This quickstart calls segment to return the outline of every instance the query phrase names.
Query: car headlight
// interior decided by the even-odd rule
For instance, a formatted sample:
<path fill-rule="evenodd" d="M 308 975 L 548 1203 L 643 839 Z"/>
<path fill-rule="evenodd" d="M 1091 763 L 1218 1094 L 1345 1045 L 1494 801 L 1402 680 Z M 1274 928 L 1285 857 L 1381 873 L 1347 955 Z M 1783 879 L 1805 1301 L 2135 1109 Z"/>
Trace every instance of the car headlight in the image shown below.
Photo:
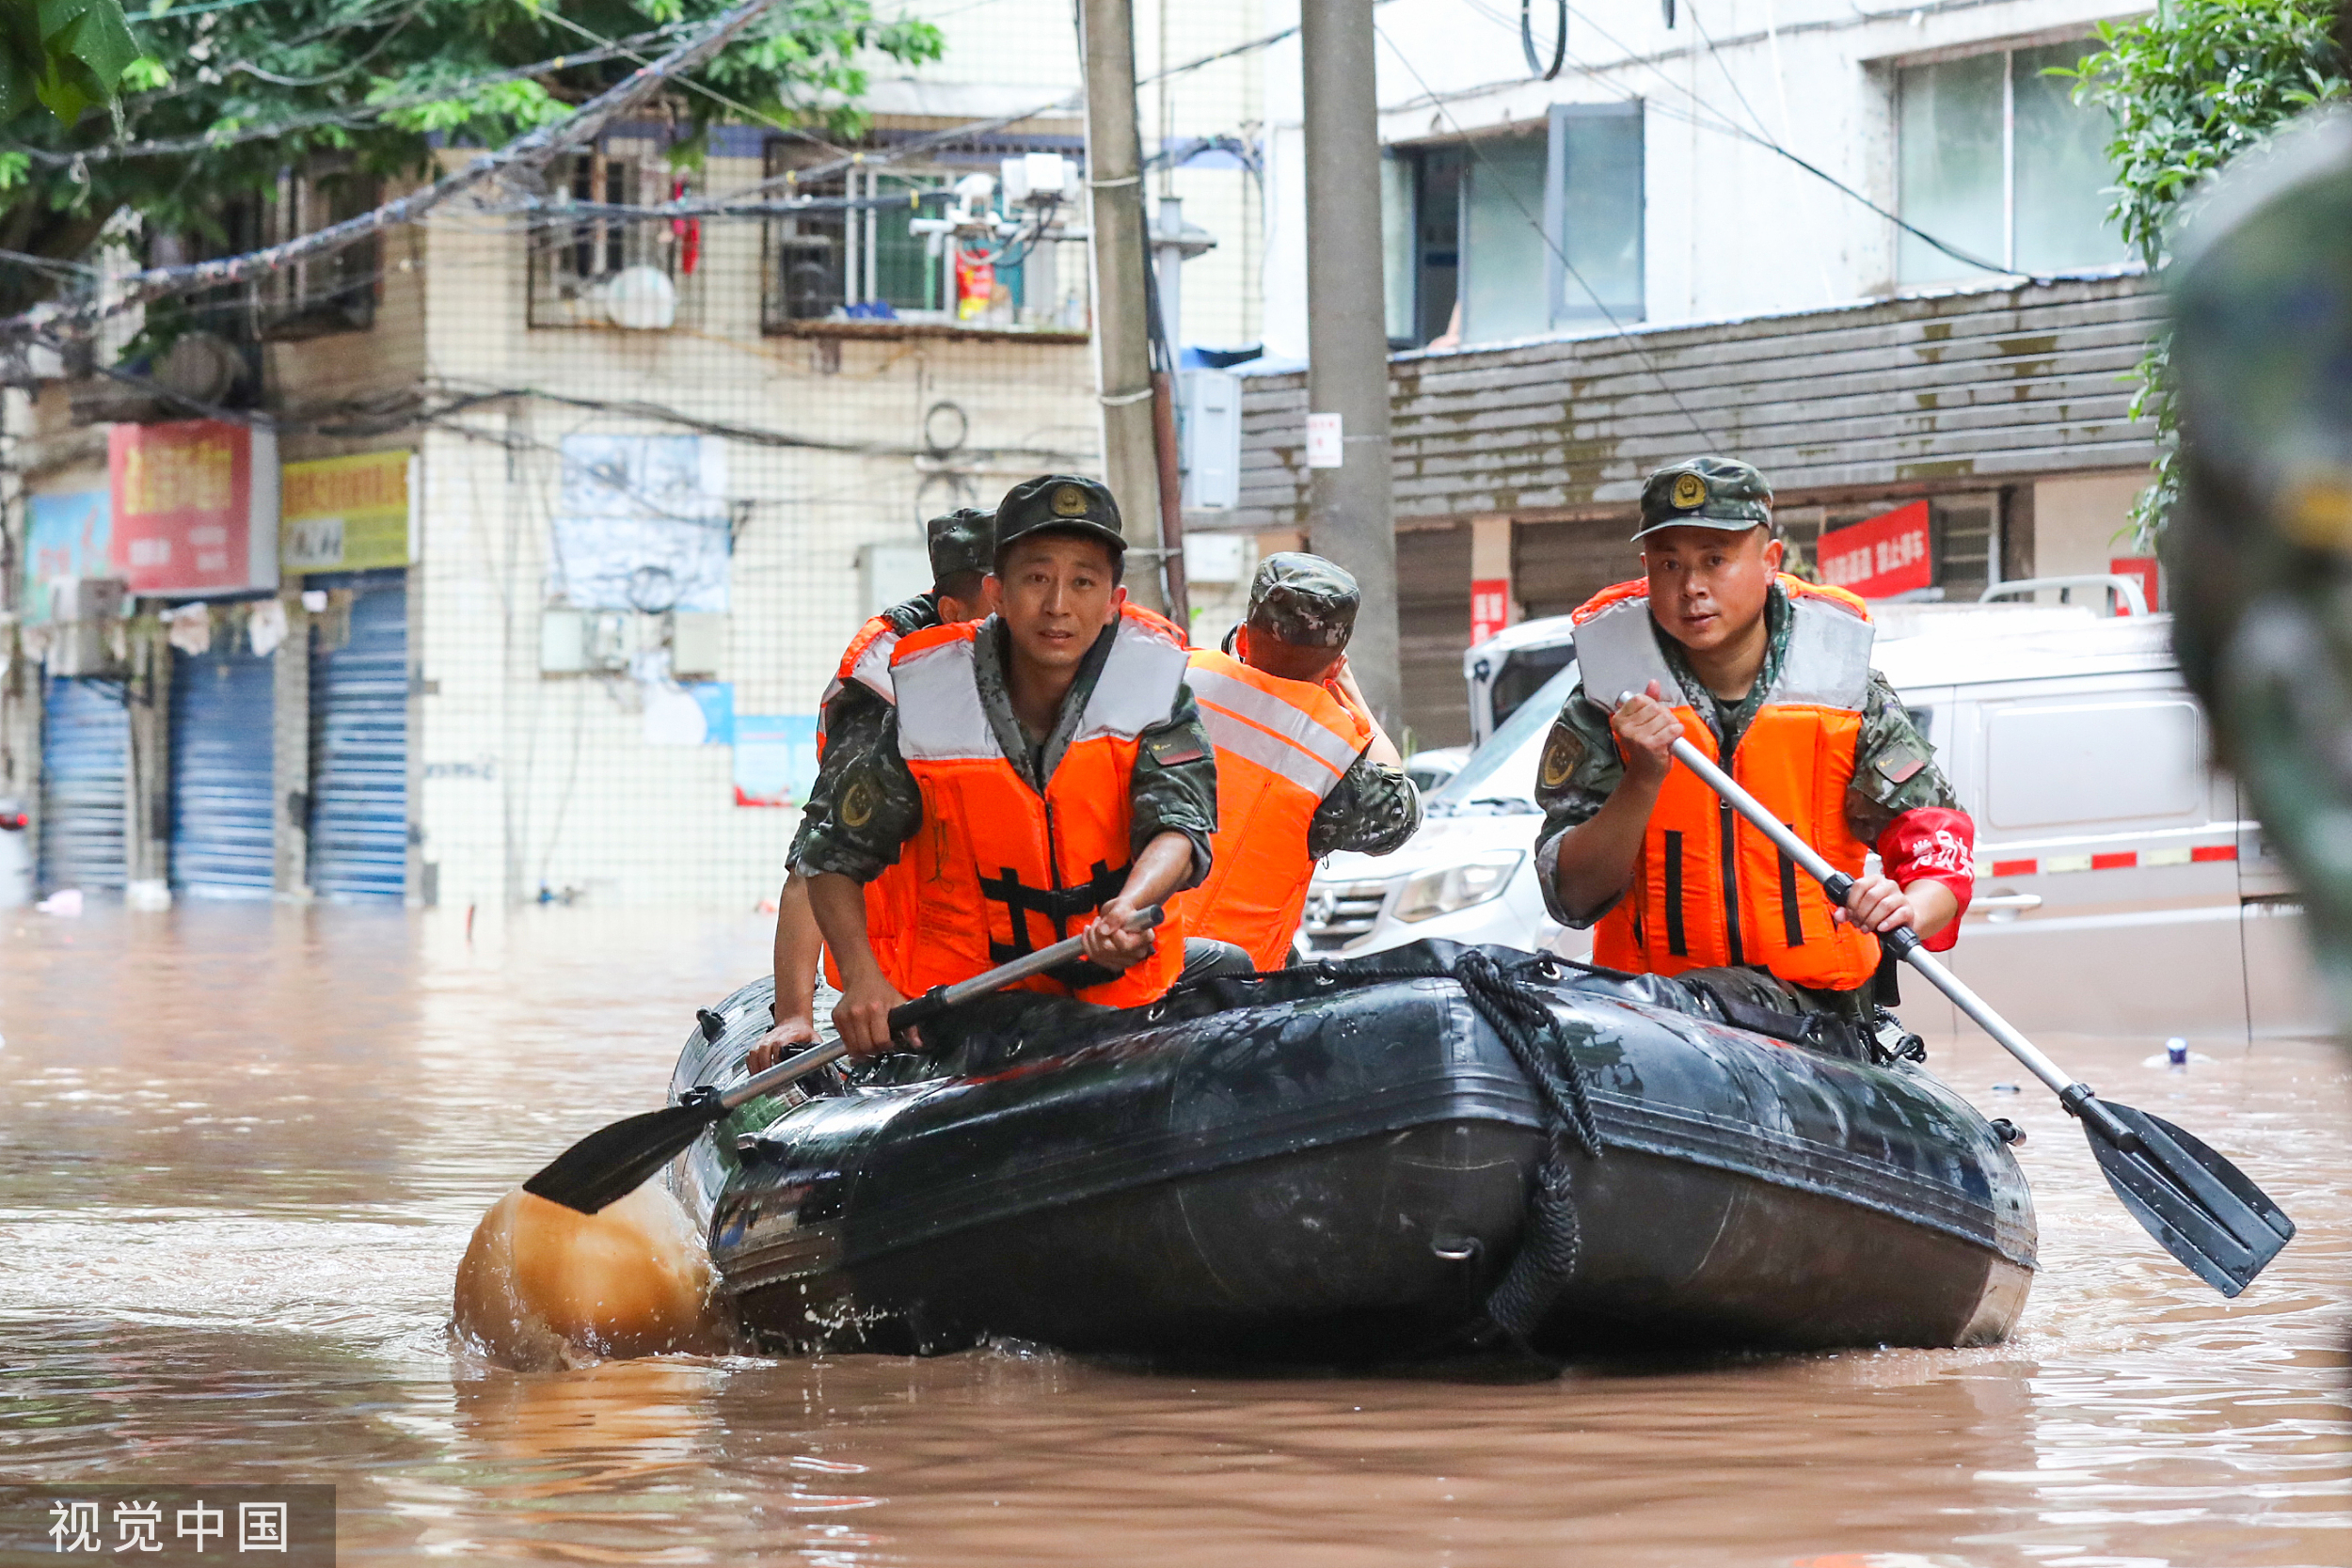
<path fill-rule="evenodd" d="M 1413 923 L 1477 905 L 1501 895 L 1525 857 L 1525 851 L 1517 850 L 1485 855 L 1463 864 L 1418 874 L 1406 880 L 1397 901 L 1394 917 L 1402 922 Z"/>

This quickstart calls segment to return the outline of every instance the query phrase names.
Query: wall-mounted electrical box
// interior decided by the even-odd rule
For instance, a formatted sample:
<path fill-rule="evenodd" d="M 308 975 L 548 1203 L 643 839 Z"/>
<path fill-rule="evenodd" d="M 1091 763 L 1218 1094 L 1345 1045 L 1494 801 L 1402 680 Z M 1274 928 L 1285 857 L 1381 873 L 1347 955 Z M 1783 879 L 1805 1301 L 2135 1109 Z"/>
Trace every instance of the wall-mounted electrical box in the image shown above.
<path fill-rule="evenodd" d="M 556 608 L 542 611 L 540 666 L 543 673 L 578 673 L 617 672 L 627 668 L 641 641 L 636 624 L 642 617 L 629 610 L 584 610 Z"/>
<path fill-rule="evenodd" d="M 1201 583 L 1228 584 L 1240 582 L 1249 570 L 1250 538 L 1235 533 L 1187 531 L 1183 538 L 1185 578 Z"/>
<path fill-rule="evenodd" d="M 878 543 L 861 546 L 858 555 L 863 616 L 868 617 L 929 591 L 932 584 L 927 546 L 921 543 Z"/>
<path fill-rule="evenodd" d="M 1241 451 L 1241 377 L 1214 368 L 1181 371 L 1177 378 L 1180 436 L 1184 466 L 1183 505 L 1189 510 L 1229 510 L 1238 506 Z"/>
<path fill-rule="evenodd" d="M 672 673 L 680 677 L 691 675 L 712 676 L 722 673 L 727 647 L 728 618 L 724 613 L 679 611 L 671 616 L 670 641 Z"/>

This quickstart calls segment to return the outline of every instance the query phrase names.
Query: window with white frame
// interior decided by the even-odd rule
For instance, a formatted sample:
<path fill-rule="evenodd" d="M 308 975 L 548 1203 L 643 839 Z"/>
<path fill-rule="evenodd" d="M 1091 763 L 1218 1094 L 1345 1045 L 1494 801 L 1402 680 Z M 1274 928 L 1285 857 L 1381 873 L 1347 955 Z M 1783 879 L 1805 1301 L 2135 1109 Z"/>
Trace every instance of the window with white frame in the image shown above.
<path fill-rule="evenodd" d="M 668 325 L 693 293 L 691 283 L 699 263 L 702 226 L 695 219 L 644 218 L 608 210 L 660 203 L 687 194 L 685 179 L 670 171 L 651 139 L 613 137 L 598 151 L 558 158 L 548 170 L 548 188 L 558 204 L 581 208 L 578 215 L 548 213 L 529 227 L 529 324 L 532 327 Z"/>
<path fill-rule="evenodd" d="M 836 319 L 896 321 L 978 328 L 1011 327 L 1082 330 L 1086 324 L 1085 243 L 1053 236 L 996 253 L 986 276 L 993 297 L 986 307 L 968 313 L 959 309 L 958 250 L 939 236 L 915 233 L 909 220 L 944 211 L 938 201 L 921 201 L 922 192 L 943 192 L 967 173 L 997 173 L 1003 149 L 978 149 L 967 162 L 937 166 L 877 163 L 776 185 L 788 171 L 832 161 L 829 150 L 780 137 L 768 145 L 765 178 L 784 195 L 848 202 L 768 218 L 763 234 L 762 326 L 770 333 L 789 333 L 801 323 Z"/>
<path fill-rule="evenodd" d="M 1644 240 L 1645 194 L 1642 104 L 1553 104 L 1544 128 L 1391 150 L 1383 180 L 1389 334 L 1393 347 L 1470 344 L 1537 335 L 1588 323 L 1632 322 L 1645 318 Z"/>
<path fill-rule="evenodd" d="M 2075 41 L 2000 50 L 1902 68 L 1897 73 L 1899 211 L 1904 222 L 1942 242 L 1944 250 L 1910 231 L 1898 231 L 1898 280 L 1904 285 L 1949 282 L 2003 272 L 2041 276 L 2113 266 L 2128 261 L 2127 247 L 2106 219 L 2112 178 L 2106 149 L 2113 135 L 2111 119 L 2101 109 L 2074 103 L 2068 79 L 2045 74 L 2053 68 L 2073 68 L 2096 41 Z"/>

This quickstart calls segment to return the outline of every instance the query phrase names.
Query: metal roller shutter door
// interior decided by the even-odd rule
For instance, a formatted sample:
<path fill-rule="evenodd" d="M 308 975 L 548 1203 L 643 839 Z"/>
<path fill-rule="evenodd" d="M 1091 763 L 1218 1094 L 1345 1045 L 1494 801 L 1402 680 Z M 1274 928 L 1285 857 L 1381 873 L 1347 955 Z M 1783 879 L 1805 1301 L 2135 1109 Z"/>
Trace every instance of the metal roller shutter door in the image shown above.
<path fill-rule="evenodd" d="M 364 590 L 351 605 L 349 641 L 340 648 L 313 653 L 311 678 L 311 795 L 309 863 L 311 886 L 317 895 L 342 902 L 399 902 L 405 897 L 407 850 L 407 723 L 406 591 L 398 584 Z"/>
<path fill-rule="evenodd" d="M 273 752 L 274 679 L 271 659 L 254 657 L 240 635 L 223 635 L 200 657 L 175 651 L 171 714 L 171 880 L 174 888 L 194 896 L 267 899 L 274 889 L 273 810 Z"/>
<path fill-rule="evenodd" d="M 125 818 L 129 744 L 128 718 L 119 686 L 87 679 L 49 677 L 45 686 L 39 881 L 45 892 L 75 887 L 87 892 L 121 890 L 125 883 Z"/>
<path fill-rule="evenodd" d="M 1443 527 L 1403 530 L 1396 536 L 1401 673 L 1406 718 L 1416 748 L 1466 744 L 1470 737 L 1469 714 L 1461 656 L 1468 650 L 1470 620 L 1470 531 L 1467 523 Z"/>

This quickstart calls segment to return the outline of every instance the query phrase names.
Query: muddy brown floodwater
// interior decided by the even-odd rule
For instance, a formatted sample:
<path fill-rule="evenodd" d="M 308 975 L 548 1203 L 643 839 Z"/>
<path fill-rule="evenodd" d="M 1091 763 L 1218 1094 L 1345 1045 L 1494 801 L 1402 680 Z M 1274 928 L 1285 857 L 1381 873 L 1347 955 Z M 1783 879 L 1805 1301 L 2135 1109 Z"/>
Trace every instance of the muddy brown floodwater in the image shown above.
<path fill-rule="evenodd" d="M 1937 1049 L 1931 1065 L 1964 1093 L 2027 1127 L 2044 1264 L 2017 1338 L 1993 1349 L 1702 1360 L 1579 1370 L 1547 1381 L 1356 1375 L 1236 1379 L 1156 1374 L 1008 1347 L 936 1359 L 669 1359 L 522 1375 L 453 1355 L 446 1330 L 453 1268 L 483 1209 L 575 1135 L 658 1101 L 692 1011 L 762 969 L 769 930 L 754 916 L 535 910 L 465 937 L 462 914 L 194 905 L 162 916 L 98 911 L 81 921 L 0 915 L 0 1482 L 335 1482 L 342 1561 L 945 1564 L 1438 1564 L 2178 1565 L 2352 1563 L 2352 1407 L 2345 1399 L 2352 1265 L 2352 1059 L 2323 1044 L 2267 1044 L 2168 1073 L 2153 1039 L 2043 1042 L 2112 1095 L 2180 1121 L 2243 1163 L 2300 1222 L 2302 1234 L 2242 1301 L 2225 1304 L 2167 1259 L 2108 1197 L 2080 1140 L 2047 1096 L 1993 1091 L 2024 1076 L 1982 1040 Z"/>

